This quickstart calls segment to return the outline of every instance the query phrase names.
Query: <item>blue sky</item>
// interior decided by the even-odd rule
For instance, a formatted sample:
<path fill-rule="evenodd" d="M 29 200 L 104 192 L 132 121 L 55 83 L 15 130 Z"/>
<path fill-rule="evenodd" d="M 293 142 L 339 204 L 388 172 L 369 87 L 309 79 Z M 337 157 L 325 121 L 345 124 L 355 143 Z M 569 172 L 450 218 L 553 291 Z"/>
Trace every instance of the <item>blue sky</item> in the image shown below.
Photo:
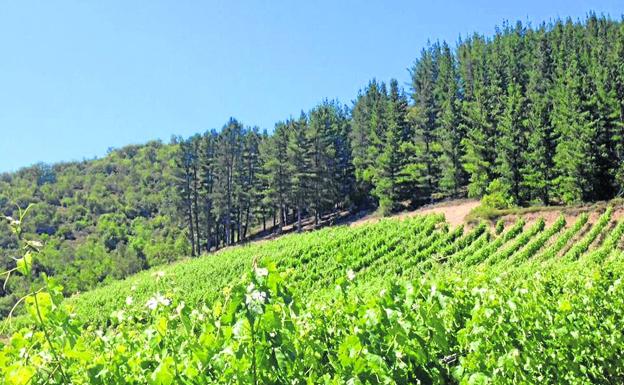
<path fill-rule="evenodd" d="M 0 1 L 0 171 L 9 171 L 41 161 L 79 160 L 104 155 L 108 148 L 160 138 L 167 142 L 173 133 L 186 136 L 212 128 L 220 128 L 231 115 L 246 124 L 271 129 L 275 121 L 298 115 L 302 109 L 307 110 L 327 96 L 350 104 L 357 93 L 371 78 L 386 80 L 394 77 L 407 86 L 409 67 L 428 40 L 445 40 L 452 42 L 475 31 L 490 34 L 506 20 L 537 23 L 559 17 L 583 18 L 590 9 L 619 19 L 624 12 L 622 1 L 533 0 L 517 1 L 262 1 Z"/>

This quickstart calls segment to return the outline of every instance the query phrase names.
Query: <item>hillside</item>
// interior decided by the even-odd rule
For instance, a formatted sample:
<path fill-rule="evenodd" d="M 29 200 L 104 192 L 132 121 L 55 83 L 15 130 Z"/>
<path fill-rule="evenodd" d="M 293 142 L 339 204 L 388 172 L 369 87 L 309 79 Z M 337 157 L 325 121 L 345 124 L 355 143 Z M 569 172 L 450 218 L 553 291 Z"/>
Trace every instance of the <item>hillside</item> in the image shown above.
<path fill-rule="evenodd" d="M 152 266 L 172 261 L 189 253 L 188 239 L 176 221 L 175 146 L 150 141 L 147 145 L 131 146 L 111 151 L 105 158 L 50 165 L 41 164 L 22 169 L 15 173 L 0 174 L 0 214 L 17 218 L 18 207 L 24 209 L 30 205 L 28 217 L 21 227 L 26 239 L 36 239 L 44 243 L 35 269 L 64 281 L 65 295 L 90 289 L 103 282 L 122 278 Z M 5 271 L 13 267 L 12 257 L 16 254 L 17 240 L 9 229 L 7 221 L 0 220 L 0 270 Z M 0 287 L 0 316 L 5 316 L 16 300 L 26 292 L 26 282 L 20 277 L 14 277 L 6 286 Z"/>
<path fill-rule="evenodd" d="M 72 298 L 69 302 L 76 315 L 66 319 L 61 308 L 51 308 L 47 318 L 59 341 L 73 340 L 63 353 L 63 365 L 73 378 L 97 378 L 105 383 L 118 383 L 129 376 L 142 383 L 162 375 L 171 379 L 156 383 L 223 383 L 234 377 L 249 380 L 249 365 L 257 365 L 255 376 L 266 382 L 305 379 L 318 383 L 332 379 L 341 383 L 353 378 L 368 383 L 423 381 L 437 383 L 569 383 L 588 378 L 590 383 L 614 383 L 622 379 L 622 327 L 622 239 L 624 222 L 613 220 L 612 208 L 596 215 L 581 214 L 569 224 L 562 215 L 548 226 L 541 219 L 528 224 L 521 218 L 506 227 L 478 225 L 468 231 L 448 225 L 440 214 L 384 220 L 353 227 L 341 226 L 223 250 L 215 254 L 169 265 Z M 16 358 L 20 350 L 10 343 L 0 353 L 7 363 Z M 39 337 L 29 342 L 13 336 L 32 349 L 47 349 Z M 273 354 L 290 356 L 273 361 Z M 9 373 L 15 365 L 0 369 Z M 92 327 L 78 327 L 85 321 Z"/>
<path fill-rule="evenodd" d="M 132 296 L 140 306 L 164 286 L 175 291 L 171 294 L 191 305 L 210 303 L 217 299 L 222 289 L 237 281 L 255 260 L 263 264 L 275 265 L 280 272 L 290 271 L 291 289 L 304 300 L 314 299 L 322 302 L 333 295 L 334 283 L 348 270 L 357 271 L 361 285 L 353 290 L 374 293 L 395 277 L 413 279 L 425 274 L 445 274 L 448 269 L 454 271 L 471 270 L 485 261 L 481 268 L 487 267 L 493 273 L 515 259 L 515 253 L 525 254 L 516 261 L 523 262 L 542 252 L 555 255 L 571 248 L 591 229 L 595 227 L 595 232 L 583 251 L 597 249 L 624 216 L 624 208 L 609 206 L 607 220 L 603 223 L 607 206 L 588 205 L 566 208 L 550 208 L 520 215 L 512 214 L 502 215 L 495 226 L 495 222 L 483 222 L 472 225 L 463 220 L 451 224 L 446 218 L 447 213 L 455 213 L 454 220 L 460 215 L 467 216 L 475 201 L 452 201 L 387 218 L 368 216 L 344 226 L 330 227 L 306 233 L 285 235 L 275 239 L 226 248 L 197 259 L 187 259 L 168 265 L 163 265 L 142 273 L 72 297 L 69 301 L 75 308 L 77 316 L 87 323 L 106 324 L 112 312 L 124 306 L 125 297 Z M 555 251 L 547 249 L 551 241 L 566 230 L 565 242 L 557 246 Z M 444 263 L 435 263 L 427 257 L 435 254 Z M 615 240 L 617 244 L 608 246 L 620 251 L 620 243 Z M 503 253 L 492 260 L 487 259 L 497 252 Z M 533 244 L 520 252 L 529 242 Z"/>

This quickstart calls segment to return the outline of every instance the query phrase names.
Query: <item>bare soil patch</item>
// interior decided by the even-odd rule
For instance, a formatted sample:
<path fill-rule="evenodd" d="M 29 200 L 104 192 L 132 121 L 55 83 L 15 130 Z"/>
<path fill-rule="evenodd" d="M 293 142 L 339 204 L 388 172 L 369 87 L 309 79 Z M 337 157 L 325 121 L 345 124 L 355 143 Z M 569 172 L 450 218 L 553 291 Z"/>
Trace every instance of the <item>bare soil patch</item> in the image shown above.
<path fill-rule="evenodd" d="M 424 206 L 416 210 L 407 212 L 402 212 L 386 218 L 402 220 L 401 219 L 413 217 L 418 215 L 435 214 L 439 213 L 444 214 L 447 221 L 452 227 L 464 224 L 466 217 L 470 211 L 479 205 L 479 201 L 477 200 L 461 199 L 463 200 L 456 200 L 443 202 Z M 358 226 L 370 223 L 375 223 L 384 218 L 376 214 L 372 214 L 351 222 L 351 226 Z"/>

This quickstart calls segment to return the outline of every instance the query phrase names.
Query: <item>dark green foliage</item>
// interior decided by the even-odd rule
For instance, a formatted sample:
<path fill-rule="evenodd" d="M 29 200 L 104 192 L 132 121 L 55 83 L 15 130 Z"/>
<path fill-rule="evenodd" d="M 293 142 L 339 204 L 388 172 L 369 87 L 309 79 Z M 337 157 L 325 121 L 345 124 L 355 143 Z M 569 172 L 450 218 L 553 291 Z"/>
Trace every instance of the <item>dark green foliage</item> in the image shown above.
<path fill-rule="evenodd" d="M 441 151 L 437 120 L 440 107 L 435 93 L 436 83 L 438 79 L 438 63 L 440 55 L 439 45 L 424 50 L 412 69 L 412 85 L 413 91 L 412 98 L 414 102 L 412 113 L 412 121 L 414 125 L 414 145 L 416 156 L 416 162 L 422 164 L 418 169 L 422 170 L 419 175 L 415 175 L 416 185 L 420 196 L 429 197 L 438 192 L 440 176 L 440 157 Z"/>
<path fill-rule="evenodd" d="M 39 239 L 43 241 L 42 256 L 34 266 L 36 274 L 44 273 L 61 279 L 66 295 L 92 288 L 102 282 L 124 277 L 151 266 L 175 260 L 190 254 L 190 246 L 184 231 L 173 218 L 178 216 L 175 203 L 178 199 L 174 181 L 174 155 L 177 150 L 178 144 L 166 145 L 156 141 L 140 146 L 130 146 L 110 152 L 106 157 L 96 160 L 48 165 L 39 164 L 14 173 L 0 175 L 0 214 L 16 217 L 18 205 L 23 208 L 32 203 L 27 220 L 23 225 L 24 236 L 28 239 Z M 5 271 L 13 262 L 17 246 L 17 242 L 5 222 L 0 221 L 0 270 Z M 12 277 L 5 288 L 0 288 L 0 314 L 7 314 L 17 297 L 23 294 L 26 287 L 22 277 Z"/>
<path fill-rule="evenodd" d="M 508 192 L 515 203 L 518 204 L 523 202 L 525 195 L 521 189 L 523 178 L 522 171 L 524 168 L 524 164 L 522 155 L 526 148 L 526 133 L 524 113 L 525 100 L 518 85 L 511 83 L 508 88 L 507 95 L 507 102 L 499 125 L 498 152 L 498 173 L 501 177 L 501 181 L 508 188 Z"/>
<path fill-rule="evenodd" d="M 408 114 L 407 100 L 398 87 L 397 80 L 392 80 L 390 84 L 390 93 L 387 100 L 386 113 L 387 127 L 382 139 L 382 148 L 376 160 L 376 167 L 373 178 L 374 189 L 372 194 L 378 199 L 381 212 L 385 215 L 396 209 L 399 202 L 402 198 L 411 198 L 409 189 L 405 189 L 405 181 L 402 177 L 401 171 L 407 163 L 402 153 L 403 144 L 410 139 L 407 114 Z"/>
<path fill-rule="evenodd" d="M 449 46 L 445 42 L 441 48 L 439 60 L 438 77 L 435 90 L 436 99 L 438 104 L 437 129 L 442 152 L 440 156 L 440 173 L 439 189 L 444 195 L 457 196 L 466 183 L 466 173 L 462 164 L 462 159 L 465 154 L 465 150 L 461 143 L 465 135 L 464 127 L 460 124 L 461 120 L 460 111 L 461 107 L 460 100 L 461 96 L 458 81 L 457 63 Z"/>
<path fill-rule="evenodd" d="M 371 193 L 374 187 L 373 179 L 376 172 L 376 161 L 383 148 L 383 141 L 385 130 L 385 112 L 388 102 L 388 97 L 385 84 L 372 80 L 364 91 L 360 92 L 354 104 L 352 112 L 350 141 L 352 145 L 352 159 L 356 182 L 356 201 L 362 205 L 371 204 Z"/>
<path fill-rule="evenodd" d="M 524 160 L 523 179 L 522 183 L 529 200 L 537 200 L 544 204 L 549 204 L 553 194 L 554 163 L 555 143 L 556 137 L 550 117 L 552 109 L 552 68 L 551 43 L 546 37 L 546 31 L 542 28 L 531 35 L 528 44 L 532 44 L 529 59 L 526 90 L 526 128 L 528 132 L 527 147 L 523 155 Z"/>

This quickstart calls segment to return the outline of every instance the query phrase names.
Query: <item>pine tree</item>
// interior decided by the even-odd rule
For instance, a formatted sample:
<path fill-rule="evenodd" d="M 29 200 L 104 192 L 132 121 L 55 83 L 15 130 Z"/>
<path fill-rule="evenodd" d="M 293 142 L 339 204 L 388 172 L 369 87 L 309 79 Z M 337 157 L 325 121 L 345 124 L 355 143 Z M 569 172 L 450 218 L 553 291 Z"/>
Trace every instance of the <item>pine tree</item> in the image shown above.
<path fill-rule="evenodd" d="M 362 94 L 360 92 L 353 106 L 351 123 L 350 140 L 352 151 L 352 161 L 355 177 L 355 201 L 361 205 L 371 205 L 371 192 L 374 187 L 372 181 L 375 171 L 375 162 L 381 150 L 381 144 L 380 133 L 385 132 L 385 122 L 383 118 L 388 98 L 384 84 L 372 79 Z"/>
<path fill-rule="evenodd" d="M 528 200 L 538 199 L 544 204 L 551 204 L 554 175 L 555 134 L 550 119 L 552 108 L 551 96 L 552 80 L 552 69 L 551 46 L 542 28 L 532 36 L 531 60 L 527 75 L 528 81 L 526 93 L 527 105 L 527 116 L 526 123 L 529 134 L 526 150 L 523 155 L 525 165 L 522 171 L 523 177 L 523 187 L 529 193 Z"/>
<path fill-rule="evenodd" d="M 558 138 L 554 160 L 557 176 L 555 180 L 557 198 L 567 203 L 581 201 L 586 197 L 594 167 L 589 151 L 593 137 L 592 128 L 588 112 L 583 110 L 581 75 L 579 56 L 575 43 L 572 23 L 568 22 L 565 27 L 563 40 L 558 48 L 557 63 L 557 74 L 553 97 L 553 103 L 552 122 Z"/>
<path fill-rule="evenodd" d="M 610 67 L 611 34 L 608 29 L 608 24 L 604 16 L 599 18 L 595 14 L 591 14 L 587 22 L 585 37 L 587 41 L 584 45 L 590 48 L 582 51 L 581 60 L 587 74 L 584 78 L 583 94 L 586 100 L 584 107 L 589 113 L 589 118 L 594 127 L 594 141 L 591 150 L 591 155 L 595 163 L 595 173 L 592 177 L 592 190 L 588 199 L 595 200 L 605 200 L 613 196 L 617 191 L 614 171 L 617 167 L 616 145 L 613 138 L 617 135 L 621 124 L 618 120 L 619 116 L 619 102 L 617 98 L 617 90 L 614 84 L 614 73 Z"/>
<path fill-rule="evenodd" d="M 415 126 L 415 138 L 417 142 L 418 160 L 423 165 L 424 175 L 419 176 L 423 183 L 419 188 L 423 197 L 431 197 L 439 191 L 440 167 L 440 156 L 441 150 L 437 128 L 436 120 L 439 108 L 435 95 L 435 89 L 438 73 L 439 46 L 435 45 L 423 51 L 420 57 L 411 70 L 412 78 L 412 98 L 414 102 L 413 119 Z"/>
<path fill-rule="evenodd" d="M 196 234 L 195 238 L 196 240 L 196 250 L 197 254 L 200 254 L 202 239 L 202 232 L 201 232 L 199 219 L 200 215 L 200 191 L 201 187 L 200 174 L 200 161 L 199 157 L 200 153 L 200 135 L 195 135 L 188 139 L 189 143 L 191 155 L 191 171 L 192 173 L 191 178 L 192 180 L 190 184 L 192 199 L 192 208 L 194 227 Z"/>
<path fill-rule="evenodd" d="M 614 175 L 614 179 L 618 190 L 616 195 L 621 196 L 624 194 L 624 60 L 620 59 L 624 57 L 624 23 L 620 23 L 619 27 L 615 26 L 612 32 L 613 36 L 610 40 L 615 42 L 610 55 L 611 78 L 614 79 L 614 83 L 615 95 L 619 103 L 617 103 L 617 124 L 612 138 L 614 147 L 616 167 L 613 171 Z"/>
<path fill-rule="evenodd" d="M 217 231 L 215 227 L 215 219 L 213 209 L 213 197 L 212 197 L 215 181 L 215 176 L 216 168 L 215 161 L 217 150 L 217 144 L 218 134 L 214 130 L 205 133 L 201 139 L 199 160 L 200 164 L 200 199 L 202 203 L 203 221 L 203 227 L 205 234 L 205 249 L 208 253 L 213 247 L 219 247 L 215 238 Z"/>
<path fill-rule="evenodd" d="M 310 167 L 312 185 L 310 207 L 314 211 L 315 224 L 318 224 L 321 217 L 327 210 L 334 210 L 340 205 L 340 201 L 345 198 L 341 195 L 342 183 L 339 179 L 342 171 L 336 157 L 340 152 L 341 135 L 346 134 L 344 125 L 348 124 L 345 114 L 337 102 L 331 102 L 326 100 L 310 111 L 307 135 L 307 140 L 310 146 Z"/>
<path fill-rule="evenodd" d="M 492 71 L 488 69 L 488 55 L 486 43 L 482 37 L 476 35 L 459 47 L 459 59 L 464 97 L 462 105 L 462 128 L 467 133 L 462 142 L 466 151 L 463 157 L 463 166 L 469 175 L 468 196 L 477 197 L 484 195 L 490 182 L 495 179 L 494 167 L 496 158 L 496 123 L 493 118 L 497 107 L 492 100 L 499 95 L 492 95 L 493 87 L 490 79 Z"/>
<path fill-rule="evenodd" d="M 180 198 L 178 202 L 180 209 L 184 214 L 185 219 L 188 230 L 188 235 L 191 246 L 191 252 L 192 256 L 198 255 L 199 249 L 195 231 L 193 208 L 193 192 L 192 188 L 193 180 L 193 158 L 192 147 L 189 142 L 180 138 L 173 144 L 178 146 L 178 150 L 176 155 L 176 183 Z"/>
<path fill-rule="evenodd" d="M 287 158 L 288 171 L 287 172 L 290 178 L 289 183 L 291 187 L 290 192 L 290 200 L 295 208 L 297 220 L 297 231 L 300 232 L 302 228 L 302 215 L 309 205 L 310 195 L 312 188 L 311 162 L 309 150 L 310 146 L 306 135 L 307 127 L 307 118 L 303 112 L 297 121 L 290 119 L 286 124 L 288 131 Z"/>
<path fill-rule="evenodd" d="M 462 158 L 466 155 L 461 141 L 465 136 L 465 127 L 461 125 L 460 108 L 460 95 L 458 81 L 458 76 L 455 59 L 448 45 L 443 42 L 439 63 L 439 73 L 435 89 L 435 93 L 439 109 L 436 117 L 438 134 L 442 151 L 440 159 L 440 179 L 439 186 L 441 191 L 444 195 L 459 196 L 460 189 L 466 185 L 466 174 L 462 164 Z"/>
<path fill-rule="evenodd" d="M 524 165 L 522 154 L 526 147 L 526 133 L 524 112 L 525 102 L 519 86 L 513 83 L 509 85 L 507 95 L 507 104 L 498 128 L 500 133 L 498 140 L 498 158 L 497 162 L 498 170 L 504 188 L 510 195 L 516 204 L 522 203 L 524 198 L 521 188 L 523 180 L 522 172 Z"/>
<path fill-rule="evenodd" d="M 243 126 L 233 118 L 231 118 L 219 134 L 217 147 L 216 162 L 215 184 L 213 191 L 213 200 L 215 209 L 215 213 L 223 227 L 223 241 L 225 245 L 230 245 L 234 243 L 235 239 L 234 231 L 237 218 L 237 213 L 238 209 L 237 204 L 240 200 L 240 187 L 237 183 L 241 166 L 241 141 Z"/>
<path fill-rule="evenodd" d="M 287 153 L 288 149 L 288 129 L 285 123 L 279 121 L 275 127 L 274 133 L 267 140 L 263 141 L 260 153 L 262 158 L 263 168 L 262 175 L 266 188 L 264 192 L 264 204 L 272 209 L 279 217 L 279 225 L 278 230 L 280 233 L 286 222 L 286 213 L 287 199 L 290 194 L 290 190 L 289 169 Z"/>
<path fill-rule="evenodd" d="M 373 193 L 379 202 L 379 208 L 383 215 L 387 215 L 398 207 L 403 193 L 408 196 L 409 192 L 402 190 L 402 184 L 403 180 L 400 174 L 403 167 L 401 149 L 401 144 L 408 139 L 410 134 L 407 118 L 407 100 L 403 94 L 399 89 L 397 81 L 393 79 L 390 83 L 390 94 L 387 103 L 385 119 L 387 123 L 387 127 L 382 142 L 382 150 L 375 162 L 375 173 L 373 178 L 373 182 L 375 186 Z"/>
<path fill-rule="evenodd" d="M 243 168 L 242 188 L 241 190 L 245 192 L 242 196 L 243 199 L 241 207 L 242 219 L 242 228 L 240 236 L 242 240 L 246 239 L 249 228 L 253 220 L 253 214 L 256 206 L 260 199 L 260 193 L 259 189 L 261 186 L 259 180 L 262 166 L 260 156 L 260 136 L 258 127 L 254 127 L 246 131 L 244 138 L 242 160 Z"/>
<path fill-rule="evenodd" d="M 348 109 L 344 106 L 336 105 L 336 117 L 334 139 L 334 144 L 336 151 L 335 155 L 336 159 L 334 177 L 338 185 L 338 197 L 336 207 L 342 209 L 352 209 L 354 204 L 356 205 L 359 203 L 356 196 L 356 184 L 355 169 L 353 165 L 351 137 L 351 131 L 352 127 L 349 117 Z"/>

